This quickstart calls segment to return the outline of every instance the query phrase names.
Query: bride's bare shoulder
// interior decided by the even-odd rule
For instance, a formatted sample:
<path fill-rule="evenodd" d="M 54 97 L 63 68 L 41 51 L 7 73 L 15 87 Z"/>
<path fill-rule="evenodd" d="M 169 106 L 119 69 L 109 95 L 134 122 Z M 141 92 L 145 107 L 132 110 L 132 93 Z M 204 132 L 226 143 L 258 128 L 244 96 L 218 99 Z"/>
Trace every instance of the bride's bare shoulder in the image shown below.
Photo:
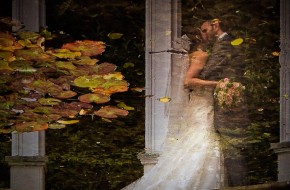
<path fill-rule="evenodd" d="M 190 55 L 190 59 L 192 63 L 195 62 L 199 62 L 204 63 L 206 62 L 208 57 L 208 53 L 204 51 L 200 50 L 199 50 L 192 52 Z"/>
<path fill-rule="evenodd" d="M 193 51 L 190 55 L 190 57 L 203 57 L 201 58 L 206 57 L 208 56 L 208 53 L 204 51 L 200 50 L 195 50 L 197 51 Z"/>

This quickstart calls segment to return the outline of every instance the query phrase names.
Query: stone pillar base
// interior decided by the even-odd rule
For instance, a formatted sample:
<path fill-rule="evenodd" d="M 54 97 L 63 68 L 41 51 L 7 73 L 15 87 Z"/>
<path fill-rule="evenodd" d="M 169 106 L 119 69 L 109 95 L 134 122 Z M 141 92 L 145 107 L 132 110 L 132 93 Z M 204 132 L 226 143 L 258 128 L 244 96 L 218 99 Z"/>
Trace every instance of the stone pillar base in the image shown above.
<path fill-rule="evenodd" d="M 148 172 L 158 161 L 159 154 L 157 153 L 139 153 L 137 157 L 138 157 L 138 158 L 141 162 L 141 163 L 144 167 L 144 174 Z"/>
<path fill-rule="evenodd" d="M 277 143 L 271 144 L 271 147 L 278 156 L 278 181 L 282 182 L 285 181 L 289 181 L 290 179 L 290 142 L 279 142 L 281 143 Z"/>
<path fill-rule="evenodd" d="M 46 163 L 49 159 L 45 156 L 6 156 L 5 159 L 8 163 L 10 166 L 10 177 L 11 175 L 10 183 L 11 187 L 9 187 L 13 190 L 45 190 L 45 169 Z"/>

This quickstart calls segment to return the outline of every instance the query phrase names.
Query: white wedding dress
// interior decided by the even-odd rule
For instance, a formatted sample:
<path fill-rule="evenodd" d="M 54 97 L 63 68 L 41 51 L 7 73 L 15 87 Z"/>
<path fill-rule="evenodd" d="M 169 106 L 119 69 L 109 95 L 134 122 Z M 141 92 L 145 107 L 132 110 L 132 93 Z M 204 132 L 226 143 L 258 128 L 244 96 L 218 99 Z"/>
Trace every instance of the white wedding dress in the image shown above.
<path fill-rule="evenodd" d="M 190 100 L 186 107 L 183 110 L 182 119 L 179 119 L 179 124 L 170 127 L 165 144 L 164 150 L 158 159 L 158 163 L 139 180 L 133 187 L 134 190 L 203 190 L 220 189 L 222 175 L 221 164 L 221 159 L 219 147 L 219 140 L 217 135 L 214 130 L 213 123 L 213 99 L 212 90 L 200 87 L 192 91 L 190 95 Z"/>
<path fill-rule="evenodd" d="M 167 135 L 162 152 L 159 157 L 157 164 L 148 171 L 137 181 L 129 189 L 138 190 L 208 190 L 219 189 L 223 184 L 223 175 L 222 158 L 219 146 L 219 138 L 214 129 L 213 123 L 214 111 L 213 89 L 206 87 L 197 87 L 190 92 L 184 90 L 183 83 L 185 74 L 189 65 L 188 57 L 184 56 L 180 62 L 172 65 L 171 72 L 171 87 L 170 91 L 172 100 L 169 107 L 169 123 Z"/>

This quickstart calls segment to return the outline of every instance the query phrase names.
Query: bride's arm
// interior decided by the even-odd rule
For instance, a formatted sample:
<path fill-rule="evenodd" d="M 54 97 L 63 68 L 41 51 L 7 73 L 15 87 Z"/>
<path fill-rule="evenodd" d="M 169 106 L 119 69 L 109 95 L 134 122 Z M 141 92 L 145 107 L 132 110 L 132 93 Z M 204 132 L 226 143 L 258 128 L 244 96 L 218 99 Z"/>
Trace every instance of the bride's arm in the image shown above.
<path fill-rule="evenodd" d="M 216 81 L 212 81 L 204 80 L 197 78 L 202 70 L 208 58 L 208 54 L 206 52 L 200 51 L 194 51 L 190 56 L 190 65 L 188 70 L 185 76 L 184 83 L 185 88 L 191 89 L 195 86 L 211 86 L 215 87 L 216 86 L 218 82 Z"/>

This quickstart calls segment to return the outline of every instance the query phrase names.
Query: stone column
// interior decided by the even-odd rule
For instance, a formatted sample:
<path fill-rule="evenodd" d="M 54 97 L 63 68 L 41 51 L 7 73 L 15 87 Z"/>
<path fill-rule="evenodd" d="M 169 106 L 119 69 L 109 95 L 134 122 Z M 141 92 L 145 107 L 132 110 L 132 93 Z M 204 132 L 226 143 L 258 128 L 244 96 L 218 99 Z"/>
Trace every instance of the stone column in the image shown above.
<path fill-rule="evenodd" d="M 45 131 L 40 132 L 34 132 L 18 134 L 19 133 L 12 134 L 12 155 L 6 157 L 6 161 L 8 162 L 11 167 L 10 171 L 11 175 L 11 179 L 10 182 L 12 190 L 45 190 L 45 164 L 47 160 L 45 156 Z M 39 28 L 45 26 L 45 0 L 13 0 L 12 9 L 12 18 L 21 21 L 25 26 L 25 30 L 37 32 L 39 31 Z"/>
<path fill-rule="evenodd" d="M 139 157 L 141 158 L 141 162 L 144 163 L 144 170 L 147 171 L 155 164 L 159 153 L 161 153 L 162 149 L 168 129 L 169 113 L 168 114 L 169 103 L 160 102 L 160 98 L 166 97 L 170 98 L 171 67 L 172 61 L 171 53 L 167 50 L 172 50 L 172 41 L 174 41 L 180 33 L 180 23 L 177 22 L 180 20 L 180 0 L 146 0 L 146 66 L 145 70 L 146 74 L 146 84 L 145 127 L 145 154 Z"/>
<path fill-rule="evenodd" d="M 290 1 L 286 0 L 280 0 L 280 49 L 281 47 L 280 62 L 281 66 L 280 71 L 280 142 L 272 145 L 272 147 L 278 155 L 278 181 L 290 181 Z"/>
<path fill-rule="evenodd" d="M 40 28 L 40 27 L 44 27 L 46 26 L 45 17 L 45 0 L 12 0 L 12 18 L 21 21 L 25 26 L 25 30 L 33 31 L 38 32 Z"/>

